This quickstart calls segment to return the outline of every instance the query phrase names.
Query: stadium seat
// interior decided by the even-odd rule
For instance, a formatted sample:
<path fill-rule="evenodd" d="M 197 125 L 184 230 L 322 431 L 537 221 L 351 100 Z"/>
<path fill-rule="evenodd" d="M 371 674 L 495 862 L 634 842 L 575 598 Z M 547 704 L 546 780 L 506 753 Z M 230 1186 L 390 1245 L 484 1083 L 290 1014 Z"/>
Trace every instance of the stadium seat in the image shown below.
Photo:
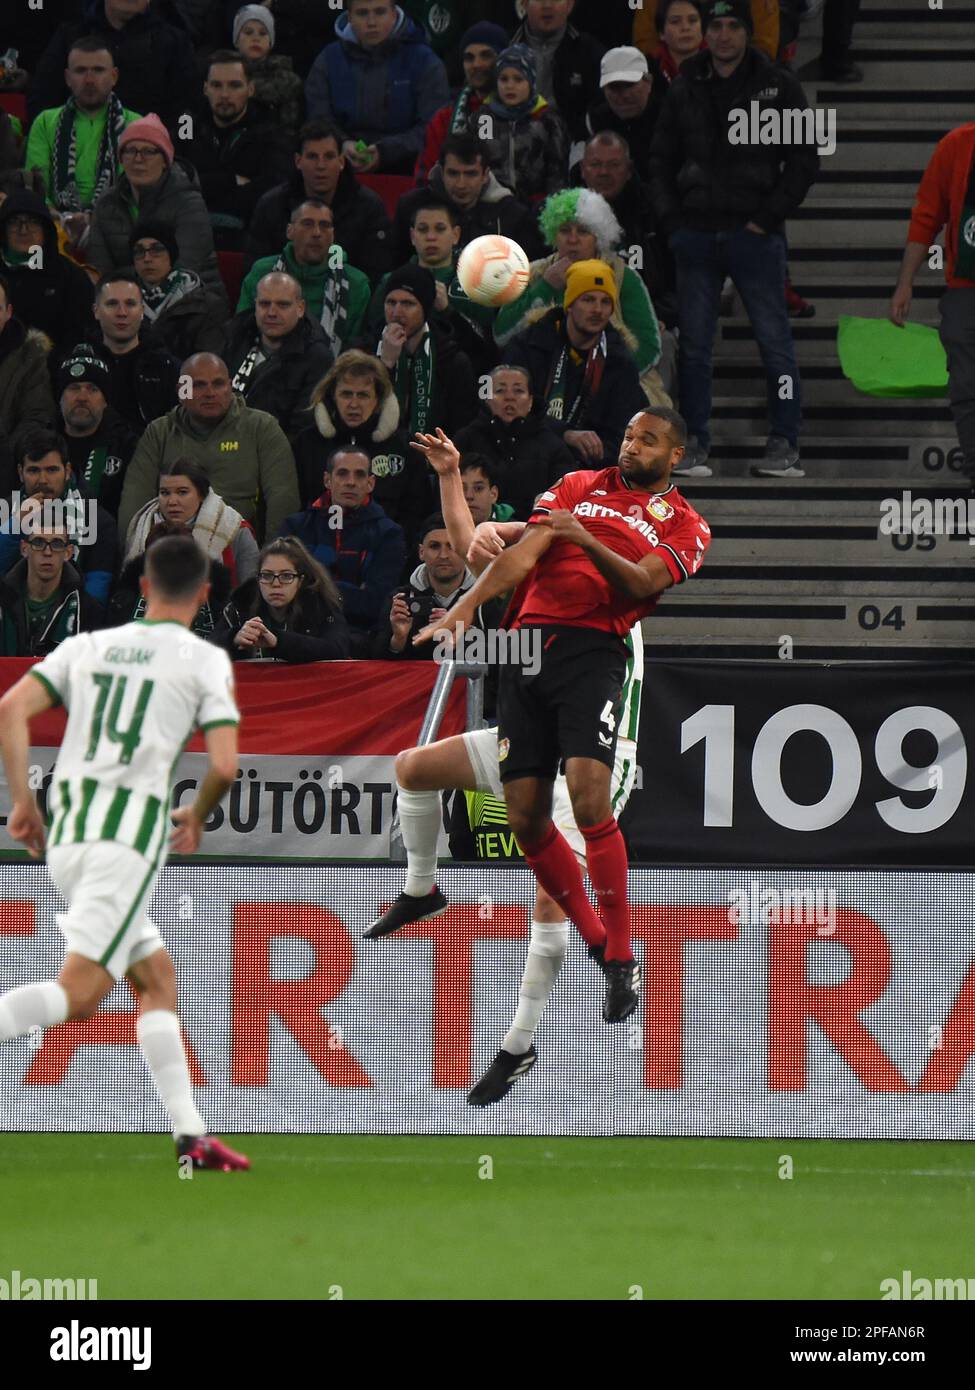
<path fill-rule="evenodd" d="M 227 292 L 232 312 L 236 312 L 236 308 L 239 298 L 241 285 L 244 275 L 243 255 L 239 252 L 233 251 L 217 251 L 217 257 L 219 271 Z"/>
<path fill-rule="evenodd" d="M 382 199 L 388 215 L 391 220 L 395 218 L 399 198 L 416 187 L 415 181 L 412 177 L 403 175 L 373 175 L 363 174 L 356 177 L 360 183 L 378 194 Z"/>
<path fill-rule="evenodd" d="M 10 115 L 18 118 L 26 129 L 28 123 L 26 99 L 26 94 L 19 92 L 10 92 L 8 93 L 0 93 L 0 109 L 4 110 Z"/>

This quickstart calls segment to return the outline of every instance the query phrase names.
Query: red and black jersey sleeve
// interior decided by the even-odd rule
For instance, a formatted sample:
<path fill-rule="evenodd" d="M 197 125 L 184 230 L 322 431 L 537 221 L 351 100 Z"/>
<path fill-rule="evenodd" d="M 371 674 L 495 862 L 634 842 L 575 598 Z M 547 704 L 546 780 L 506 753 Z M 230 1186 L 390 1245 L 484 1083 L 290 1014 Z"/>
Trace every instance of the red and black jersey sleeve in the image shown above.
<path fill-rule="evenodd" d="M 671 522 L 663 528 L 659 543 L 654 553 L 665 563 L 673 578 L 675 584 L 679 584 L 696 573 L 700 567 L 711 541 L 710 527 L 697 512 L 689 507 L 676 513 Z"/>
<path fill-rule="evenodd" d="M 606 470 L 579 470 L 565 475 L 555 484 L 537 497 L 528 523 L 536 522 L 543 516 L 554 510 L 567 510 L 572 511 L 576 504 L 588 495 L 596 480 L 602 476 Z"/>

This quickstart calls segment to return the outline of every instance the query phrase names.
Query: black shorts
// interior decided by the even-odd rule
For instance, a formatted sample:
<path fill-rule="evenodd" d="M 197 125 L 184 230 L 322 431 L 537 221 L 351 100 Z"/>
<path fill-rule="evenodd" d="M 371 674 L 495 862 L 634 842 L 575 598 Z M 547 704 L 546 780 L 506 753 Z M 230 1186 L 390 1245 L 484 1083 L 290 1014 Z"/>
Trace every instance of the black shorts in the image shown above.
<path fill-rule="evenodd" d="M 514 664 L 501 666 L 498 697 L 498 725 L 500 776 L 502 782 L 529 776 L 553 781 L 565 760 L 572 757 L 593 758 L 613 768 L 627 658 L 625 644 L 617 635 L 592 629 L 560 626 L 530 626 L 521 630 L 537 633 L 541 659 L 528 668 Z"/>

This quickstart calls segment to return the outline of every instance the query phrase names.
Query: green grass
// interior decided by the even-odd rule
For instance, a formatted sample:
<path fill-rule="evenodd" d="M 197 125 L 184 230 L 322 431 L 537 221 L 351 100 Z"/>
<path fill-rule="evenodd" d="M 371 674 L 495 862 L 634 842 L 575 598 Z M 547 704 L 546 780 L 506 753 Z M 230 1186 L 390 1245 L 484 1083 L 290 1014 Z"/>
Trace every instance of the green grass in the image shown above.
<path fill-rule="evenodd" d="M 404 1138 L 251 1135 L 238 1141 L 255 1165 L 249 1174 L 202 1173 L 181 1182 L 165 1135 L 0 1134 L 3 1217 L 0 1223 L 0 1276 L 97 1278 L 99 1298 L 328 1298 L 338 1284 L 345 1299 L 626 1299 L 637 1284 L 647 1299 L 878 1299 L 880 1280 L 908 1269 L 925 1278 L 974 1276 L 975 1154 L 961 1143 L 666 1139 Z M 779 1179 L 779 1157 L 793 1158 L 794 1178 Z M 482 1154 L 493 1158 L 493 1178 L 478 1178 Z"/>

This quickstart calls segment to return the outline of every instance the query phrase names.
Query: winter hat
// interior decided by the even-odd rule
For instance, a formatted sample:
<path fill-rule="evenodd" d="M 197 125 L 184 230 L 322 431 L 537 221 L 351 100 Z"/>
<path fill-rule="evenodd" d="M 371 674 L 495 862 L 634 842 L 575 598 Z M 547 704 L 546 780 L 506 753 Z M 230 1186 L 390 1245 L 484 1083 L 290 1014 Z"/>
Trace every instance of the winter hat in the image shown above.
<path fill-rule="evenodd" d="M 730 18 L 735 19 L 744 26 L 751 36 L 754 31 L 753 21 L 749 0 L 713 0 L 713 3 L 706 6 L 704 16 L 704 28 L 714 19 Z"/>
<path fill-rule="evenodd" d="M 107 365 L 96 353 L 92 347 L 84 343 L 80 343 L 73 348 L 58 370 L 56 381 L 59 399 L 68 385 L 88 382 L 96 385 L 108 402 L 110 395 L 111 374 Z"/>
<path fill-rule="evenodd" d="M 168 166 L 172 166 L 174 158 L 174 147 L 169 135 L 160 117 L 155 113 L 150 112 L 145 116 L 133 122 L 126 128 L 119 141 L 120 152 L 128 144 L 136 140 L 152 145 L 162 151 Z"/>
<path fill-rule="evenodd" d="M 611 267 L 603 260 L 593 259 L 574 263 L 568 267 L 566 274 L 566 285 L 563 301 L 563 307 L 568 309 L 577 298 L 590 291 L 600 291 L 610 296 L 615 307 L 618 301 L 618 293 L 615 276 Z"/>
<path fill-rule="evenodd" d="M 498 54 L 509 44 L 508 34 L 498 25 L 485 20 L 474 24 L 463 35 L 460 42 L 460 54 L 471 44 L 478 44 L 490 47 Z"/>
<path fill-rule="evenodd" d="M 134 257 L 134 248 L 137 241 L 153 238 L 165 247 L 169 255 L 172 266 L 176 266 L 179 256 L 179 247 L 172 224 L 163 220 L 148 218 L 139 221 L 134 225 L 128 241 L 130 256 Z"/>
<path fill-rule="evenodd" d="M 513 44 L 506 47 L 499 53 L 496 66 L 499 74 L 504 68 L 514 68 L 528 81 L 534 95 L 537 79 L 535 58 L 530 48 L 522 44 Z"/>
<path fill-rule="evenodd" d="M 430 317 L 434 306 L 436 294 L 436 282 L 431 272 L 417 265 L 407 264 L 391 273 L 383 289 L 383 299 L 396 290 L 404 290 L 416 298 L 422 306 L 426 318 Z"/>
<path fill-rule="evenodd" d="M 608 202 L 599 194 L 586 188 L 571 188 L 552 195 L 543 204 L 539 221 L 546 243 L 554 250 L 558 230 L 567 223 L 574 222 L 595 236 L 599 257 L 607 258 L 623 239 L 623 231 Z"/>
<path fill-rule="evenodd" d="M 262 24 L 268 32 L 272 49 L 275 42 L 275 22 L 272 13 L 265 6 L 258 4 L 249 4 L 241 7 L 236 13 L 233 21 L 232 34 L 233 42 L 236 46 L 242 27 L 250 20 L 256 20 Z"/>

